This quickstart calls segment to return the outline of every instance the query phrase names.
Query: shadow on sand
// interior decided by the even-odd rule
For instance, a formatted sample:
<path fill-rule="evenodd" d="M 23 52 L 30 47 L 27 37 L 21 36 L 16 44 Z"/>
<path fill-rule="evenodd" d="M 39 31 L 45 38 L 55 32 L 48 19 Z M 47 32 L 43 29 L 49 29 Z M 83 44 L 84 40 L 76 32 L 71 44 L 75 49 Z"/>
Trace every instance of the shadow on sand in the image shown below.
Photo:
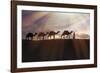
<path fill-rule="evenodd" d="M 54 61 L 58 60 L 56 61 L 61 60 L 76 60 L 85 59 L 89 59 L 89 53 L 90 55 L 89 49 L 90 51 L 89 39 L 57 39 L 53 40 L 40 40 L 36 41 L 26 40 L 22 40 L 22 62 L 31 62 L 46 61 Z"/>

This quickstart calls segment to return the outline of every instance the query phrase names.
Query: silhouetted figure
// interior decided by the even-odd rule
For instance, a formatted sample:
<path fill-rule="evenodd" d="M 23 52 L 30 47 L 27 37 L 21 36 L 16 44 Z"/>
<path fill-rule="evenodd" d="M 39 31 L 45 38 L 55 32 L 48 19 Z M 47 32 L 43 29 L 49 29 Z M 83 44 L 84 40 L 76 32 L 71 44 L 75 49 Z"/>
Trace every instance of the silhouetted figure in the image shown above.
<path fill-rule="evenodd" d="M 54 40 L 55 39 L 55 35 L 56 35 L 61 31 L 53 32 L 55 31 L 50 31 L 48 35 L 48 39 L 50 36 L 50 40 L 52 36 Z"/>
<path fill-rule="evenodd" d="M 73 39 L 75 39 L 75 31 L 73 34 Z"/>
<path fill-rule="evenodd" d="M 70 36 L 73 31 L 70 31 L 70 32 L 67 30 L 63 32 L 61 36 L 62 39 L 64 37 L 65 39 L 66 35 L 69 39 L 70 37 Z"/>
<path fill-rule="evenodd" d="M 32 40 L 33 38 L 33 33 L 28 33 L 26 36 L 27 41 L 28 40 Z"/>
<path fill-rule="evenodd" d="M 48 33 L 40 32 L 37 37 L 37 39 L 42 40 L 44 40 L 44 37 L 49 33 L 47 32 Z"/>

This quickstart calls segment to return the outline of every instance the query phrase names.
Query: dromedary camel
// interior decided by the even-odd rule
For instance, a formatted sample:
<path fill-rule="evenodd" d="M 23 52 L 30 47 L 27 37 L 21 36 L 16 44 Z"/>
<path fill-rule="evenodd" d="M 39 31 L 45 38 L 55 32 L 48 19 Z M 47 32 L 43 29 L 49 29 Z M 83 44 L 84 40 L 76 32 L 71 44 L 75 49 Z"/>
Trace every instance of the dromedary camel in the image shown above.
<path fill-rule="evenodd" d="M 32 34 L 34 33 L 29 33 L 26 35 L 26 39 L 30 40 L 34 39 L 32 38 L 34 37 L 38 34 L 36 33 Z"/>
<path fill-rule="evenodd" d="M 40 32 L 39 33 L 37 36 L 37 39 L 42 40 L 44 40 L 44 37 L 49 33 L 47 32 L 48 33 Z"/>
<path fill-rule="evenodd" d="M 66 30 L 62 33 L 61 38 L 66 38 L 66 35 L 69 39 L 70 37 L 70 36 L 73 31 L 70 31 L 70 32 L 67 30 Z"/>
<path fill-rule="evenodd" d="M 53 39 L 55 39 L 55 35 L 56 35 L 61 31 L 53 32 L 55 31 L 50 31 L 48 35 L 48 39 L 50 36 L 50 40 L 53 35 Z"/>

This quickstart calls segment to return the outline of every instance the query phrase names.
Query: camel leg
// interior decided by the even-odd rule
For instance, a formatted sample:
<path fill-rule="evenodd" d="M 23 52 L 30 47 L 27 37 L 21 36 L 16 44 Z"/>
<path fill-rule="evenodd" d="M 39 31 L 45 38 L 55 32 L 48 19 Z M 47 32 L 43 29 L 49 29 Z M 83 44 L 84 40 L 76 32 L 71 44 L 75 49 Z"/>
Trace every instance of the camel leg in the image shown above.
<path fill-rule="evenodd" d="M 54 38 L 55 40 L 55 35 Z"/>
<path fill-rule="evenodd" d="M 33 40 L 33 37 L 31 37 L 31 40 Z"/>
<path fill-rule="evenodd" d="M 51 40 L 51 35 L 50 38 Z"/>
<path fill-rule="evenodd" d="M 65 39 L 65 36 L 61 37 L 64 39 Z"/>
<path fill-rule="evenodd" d="M 37 37 L 37 41 L 38 40 L 41 38 Z"/>
<path fill-rule="evenodd" d="M 44 36 L 43 39 L 44 41 Z"/>
<path fill-rule="evenodd" d="M 40 39 L 41 40 L 42 40 L 41 36 Z"/>
<path fill-rule="evenodd" d="M 68 39 L 70 39 L 70 36 L 68 34 Z"/>
<path fill-rule="evenodd" d="M 69 38 L 67 34 L 66 38 L 68 39 Z"/>
<path fill-rule="evenodd" d="M 50 39 L 49 35 L 48 38 L 49 39 Z"/>
<path fill-rule="evenodd" d="M 66 39 L 66 36 L 64 36 L 64 39 Z"/>
<path fill-rule="evenodd" d="M 30 39 L 28 40 L 31 40 L 31 36 Z"/>
<path fill-rule="evenodd" d="M 69 40 L 69 35 L 67 37 Z"/>
<path fill-rule="evenodd" d="M 69 40 L 70 38 L 70 36 L 68 35 Z"/>
<path fill-rule="evenodd" d="M 63 39 L 65 39 L 65 36 L 63 36 Z"/>
<path fill-rule="evenodd" d="M 30 37 L 28 37 L 28 40 L 30 40 Z"/>
<path fill-rule="evenodd" d="M 52 39 L 52 36 L 50 36 L 50 39 Z"/>
<path fill-rule="evenodd" d="M 38 41 L 38 36 L 37 39 Z"/>
<path fill-rule="evenodd" d="M 62 35 L 61 38 L 62 40 Z"/>
<path fill-rule="evenodd" d="M 66 36 L 64 36 L 64 39 L 66 39 Z"/>
<path fill-rule="evenodd" d="M 30 39 L 31 41 L 31 36 Z"/>
<path fill-rule="evenodd" d="M 63 39 L 63 36 L 60 38 Z"/>
<path fill-rule="evenodd" d="M 63 36 L 61 36 L 61 39 L 63 39 Z"/>
<path fill-rule="evenodd" d="M 71 36 L 69 34 L 69 39 L 71 39 Z"/>

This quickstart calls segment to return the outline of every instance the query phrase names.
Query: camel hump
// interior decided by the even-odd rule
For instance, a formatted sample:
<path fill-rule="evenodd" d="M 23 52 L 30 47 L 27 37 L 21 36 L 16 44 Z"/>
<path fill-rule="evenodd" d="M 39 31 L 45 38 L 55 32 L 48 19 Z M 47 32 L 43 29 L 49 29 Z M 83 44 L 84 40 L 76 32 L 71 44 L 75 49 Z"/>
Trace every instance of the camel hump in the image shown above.
<path fill-rule="evenodd" d="M 70 31 L 66 30 L 62 33 L 65 34 L 70 33 L 68 32 Z"/>
<path fill-rule="evenodd" d="M 33 33 L 29 33 L 31 32 L 27 33 L 26 37 L 27 36 L 33 36 Z"/>
<path fill-rule="evenodd" d="M 33 38 L 33 33 L 30 32 L 26 34 L 26 39 L 28 39 L 28 40 Z"/>
<path fill-rule="evenodd" d="M 53 34 L 55 34 L 60 32 L 61 31 L 54 32 L 56 31 L 51 31 L 48 33 Z"/>

